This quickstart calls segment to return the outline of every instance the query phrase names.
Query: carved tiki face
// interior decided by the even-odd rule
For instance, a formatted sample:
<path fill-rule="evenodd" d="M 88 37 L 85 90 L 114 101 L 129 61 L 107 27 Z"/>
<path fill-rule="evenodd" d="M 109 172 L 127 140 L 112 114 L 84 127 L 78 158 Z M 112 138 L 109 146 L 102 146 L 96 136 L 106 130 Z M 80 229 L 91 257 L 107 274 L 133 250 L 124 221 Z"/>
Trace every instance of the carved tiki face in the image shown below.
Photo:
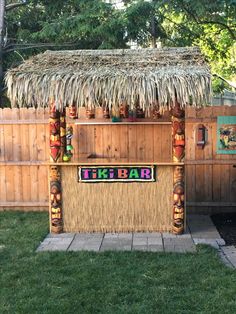
<path fill-rule="evenodd" d="M 175 207 L 180 209 L 184 208 L 184 186 L 182 182 L 179 181 L 175 183 L 173 192 L 174 206 Z"/>
<path fill-rule="evenodd" d="M 56 207 L 60 205 L 61 201 L 61 187 L 59 182 L 55 181 L 56 182 L 51 182 L 50 187 L 50 193 L 51 205 L 54 207 Z"/>
<path fill-rule="evenodd" d="M 106 105 L 103 109 L 103 118 L 108 119 L 109 119 L 110 115 L 109 113 L 109 109 Z"/>
<path fill-rule="evenodd" d="M 183 120 L 175 119 L 173 119 L 172 128 L 173 126 L 173 135 L 177 134 L 179 135 L 184 134 L 185 130 L 185 124 Z"/>
<path fill-rule="evenodd" d="M 185 180 L 184 179 L 184 167 L 180 166 L 176 166 L 174 170 L 174 182 L 181 181 Z"/>
<path fill-rule="evenodd" d="M 51 166 L 50 169 L 50 180 L 53 181 L 60 181 L 60 172 L 58 171 L 58 167 L 56 166 Z"/>
<path fill-rule="evenodd" d="M 56 120 L 58 119 L 53 119 L 51 117 L 49 122 L 50 128 L 50 134 L 54 135 L 59 134 L 60 134 L 60 121 Z"/>

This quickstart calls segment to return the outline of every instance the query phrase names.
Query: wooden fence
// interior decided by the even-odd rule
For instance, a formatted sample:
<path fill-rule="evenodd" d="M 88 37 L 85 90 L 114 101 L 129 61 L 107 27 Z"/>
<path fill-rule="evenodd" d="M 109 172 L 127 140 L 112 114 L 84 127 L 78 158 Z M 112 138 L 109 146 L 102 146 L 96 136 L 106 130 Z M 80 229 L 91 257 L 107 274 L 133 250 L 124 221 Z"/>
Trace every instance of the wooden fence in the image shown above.
<path fill-rule="evenodd" d="M 46 210 L 48 202 L 48 192 L 47 169 L 45 163 L 48 159 L 49 154 L 48 149 L 48 112 L 42 109 L 37 110 L 31 109 L 7 109 L 0 109 L 0 209 L 8 208 L 23 209 L 37 209 Z M 216 138 L 217 116 L 236 116 L 236 106 L 229 107 L 225 106 L 215 106 L 197 110 L 190 108 L 186 110 L 186 190 L 187 212 L 193 212 L 206 213 L 215 211 L 230 210 L 235 209 L 236 203 L 236 155 L 216 155 Z M 204 149 L 197 148 L 196 143 L 196 132 L 197 126 L 201 123 L 205 125 L 208 131 L 208 140 Z M 83 133 L 82 127 L 76 130 L 75 138 Z M 78 150 L 79 152 L 86 143 L 81 142 L 82 146 Z M 154 145 L 154 157 L 157 158 Z M 146 154 L 142 150 L 141 154 Z M 79 143 L 75 142 L 75 146 Z"/>
<path fill-rule="evenodd" d="M 47 166 L 43 165 L 48 158 L 48 115 L 47 111 L 30 109 L 0 109 L 0 208 L 4 209 L 10 207 L 22 209 L 30 208 L 32 210 L 37 209 L 46 209 L 48 203 Z"/>
<path fill-rule="evenodd" d="M 199 110 L 189 108 L 186 111 L 186 156 L 185 160 L 186 164 L 186 188 L 187 212 L 210 213 L 215 212 L 236 210 L 236 155 L 220 155 L 216 153 L 217 141 L 217 116 L 236 116 L 236 106 L 229 107 L 227 106 L 215 106 L 213 107 L 209 107 Z M 198 124 L 203 124 L 207 130 L 207 142 L 204 149 L 198 148 L 196 144 L 196 135 Z"/>

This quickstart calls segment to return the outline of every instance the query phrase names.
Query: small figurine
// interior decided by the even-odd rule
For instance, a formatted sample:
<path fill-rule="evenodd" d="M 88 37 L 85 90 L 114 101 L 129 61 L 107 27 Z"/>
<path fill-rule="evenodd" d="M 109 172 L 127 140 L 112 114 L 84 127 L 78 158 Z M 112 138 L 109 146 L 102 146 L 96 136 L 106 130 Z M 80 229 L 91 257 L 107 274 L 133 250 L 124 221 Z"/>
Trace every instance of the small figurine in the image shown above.
<path fill-rule="evenodd" d="M 142 108 L 141 109 L 139 105 L 137 105 L 136 108 L 136 114 L 137 118 L 144 118 L 145 116 L 145 114 Z"/>
<path fill-rule="evenodd" d="M 105 119 L 109 119 L 110 117 L 109 109 L 106 105 L 104 108 L 103 106 L 103 118 Z"/>
<path fill-rule="evenodd" d="M 93 109 L 88 109 L 87 107 L 86 112 L 86 117 L 87 119 L 91 119 L 95 118 L 95 110 Z"/>
<path fill-rule="evenodd" d="M 69 117 L 72 119 L 77 119 L 78 117 L 77 109 L 75 104 L 73 104 L 69 106 Z"/>

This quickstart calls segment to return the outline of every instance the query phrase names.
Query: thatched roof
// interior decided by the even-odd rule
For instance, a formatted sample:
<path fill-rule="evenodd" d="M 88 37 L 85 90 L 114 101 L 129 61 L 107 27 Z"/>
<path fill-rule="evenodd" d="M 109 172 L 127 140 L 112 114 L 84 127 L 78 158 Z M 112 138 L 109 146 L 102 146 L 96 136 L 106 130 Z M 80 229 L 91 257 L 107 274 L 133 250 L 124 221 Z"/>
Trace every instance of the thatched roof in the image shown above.
<path fill-rule="evenodd" d="M 124 98 L 132 108 L 138 99 L 142 108 L 152 105 L 158 101 L 159 105 L 164 109 L 171 107 L 176 100 L 183 106 L 190 104 L 196 106 L 201 106 L 209 102 L 211 80 L 210 71 L 198 48 L 188 48 L 141 49 L 135 50 L 88 50 L 66 51 L 47 51 L 31 58 L 18 67 L 10 70 L 6 75 L 6 81 L 8 89 L 8 94 L 13 106 L 20 105 L 47 106 L 50 101 L 54 99 L 59 109 L 74 102 L 78 106 L 98 106 L 105 103 L 110 107 L 119 105 Z"/>

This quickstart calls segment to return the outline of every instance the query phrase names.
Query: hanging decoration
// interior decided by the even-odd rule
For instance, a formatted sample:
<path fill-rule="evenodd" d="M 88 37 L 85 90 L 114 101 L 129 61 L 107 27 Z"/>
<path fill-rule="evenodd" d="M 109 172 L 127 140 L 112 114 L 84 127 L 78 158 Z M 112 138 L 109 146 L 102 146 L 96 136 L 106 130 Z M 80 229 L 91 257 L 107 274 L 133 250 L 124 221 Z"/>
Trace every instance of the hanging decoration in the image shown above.
<path fill-rule="evenodd" d="M 184 232 L 184 213 L 185 209 L 184 201 L 185 197 L 184 180 L 184 166 L 174 166 L 173 190 L 173 232 L 176 234 L 180 234 Z M 172 134 L 173 156 L 173 161 L 177 163 L 178 162 L 183 162 L 185 154 L 185 127 L 184 118 L 185 114 L 184 110 L 180 108 L 180 104 L 176 103 L 172 111 Z"/>
<path fill-rule="evenodd" d="M 55 233 L 59 233 L 63 231 L 62 209 L 62 199 L 61 186 L 61 182 L 60 167 L 58 166 L 50 166 L 50 207 L 51 227 L 51 232 Z"/>
<path fill-rule="evenodd" d="M 66 153 L 66 110 L 64 107 L 63 110 L 60 115 L 60 133 L 61 147 L 61 151 L 62 159 L 63 157 Z"/>
<path fill-rule="evenodd" d="M 65 153 L 66 160 L 63 158 L 64 161 L 70 161 L 73 155 L 72 151 L 73 149 L 73 147 L 71 143 L 73 135 L 73 128 L 74 127 L 70 126 L 66 128 L 66 155 Z"/>

